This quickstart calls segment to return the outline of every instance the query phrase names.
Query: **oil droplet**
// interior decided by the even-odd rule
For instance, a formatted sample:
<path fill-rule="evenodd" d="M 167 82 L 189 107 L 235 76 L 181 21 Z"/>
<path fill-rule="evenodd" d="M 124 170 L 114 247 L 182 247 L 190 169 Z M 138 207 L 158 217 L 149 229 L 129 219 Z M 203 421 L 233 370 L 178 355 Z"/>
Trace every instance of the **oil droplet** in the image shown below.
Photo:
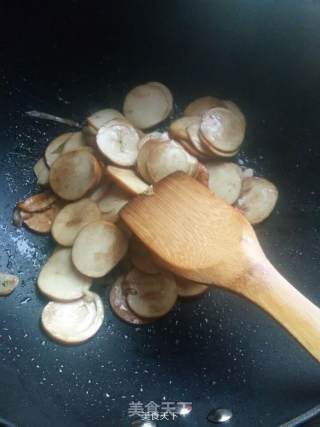
<path fill-rule="evenodd" d="M 209 422 L 216 423 L 224 423 L 230 420 L 232 420 L 231 419 L 233 415 L 231 411 L 228 409 L 221 408 L 214 410 L 210 411 L 207 418 Z"/>

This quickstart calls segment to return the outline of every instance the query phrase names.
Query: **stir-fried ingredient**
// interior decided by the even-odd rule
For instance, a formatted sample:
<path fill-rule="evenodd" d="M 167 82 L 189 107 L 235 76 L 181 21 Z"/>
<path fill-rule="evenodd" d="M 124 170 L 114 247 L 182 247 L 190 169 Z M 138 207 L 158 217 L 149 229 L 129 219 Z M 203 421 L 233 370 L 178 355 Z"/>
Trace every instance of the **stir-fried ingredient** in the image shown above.
<path fill-rule="evenodd" d="M 82 128 L 77 122 L 38 112 L 28 112 L 33 117 L 53 120 L 78 128 L 77 132 L 69 132 L 56 136 L 48 145 L 42 156 L 33 167 L 38 183 L 45 189 L 16 204 L 13 220 L 16 226 L 26 225 L 30 229 L 39 233 L 51 233 L 58 246 L 42 268 L 38 278 L 38 289 L 51 300 L 43 310 L 41 320 L 43 328 L 51 338 L 65 344 L 78 344 L 92 337 L 102 325 L 104 315 L 103 300 L 90 290 L 95 278 L 100 280 L 120 262 L 127 272 L 115 281 L 109 293 L 109 302 L 114 313 L 129 324 L 148 324 L 166 314 L 173 308 L 178 297 L 184 298 L 201 296 L 209 289 L 206 285 L 175 276 L 165 271 L 153 254 L 120 221 L 119 212 L 134 196 L 153 194 L 153 184 L 176 171 L 182 171 L 196 179 L 227 202 L 242 211 L 251 223 L 256 224 L 269 216 L 279 196 L 276 187 L 266 179 L 254 176 L 253 169 L 240 167 L 235 161 L 227 161 L 237 154 L 245 137 L 246 121 L 244 114 L 234 102 L 206 95 L 193 101 L 185 108 L 183 117 L 178 117 L 161 130 L 153 127 L 167 120 L 174 106 L 172 92 L 161 82 L 148 82 L 132 89 L 124 99 L 123 113 L 112 108 L 106 108 L 89 115 L 83 122 Z M 18 285 L 18 277 L 0 272 L 0 295 L 8 295 Z"/>

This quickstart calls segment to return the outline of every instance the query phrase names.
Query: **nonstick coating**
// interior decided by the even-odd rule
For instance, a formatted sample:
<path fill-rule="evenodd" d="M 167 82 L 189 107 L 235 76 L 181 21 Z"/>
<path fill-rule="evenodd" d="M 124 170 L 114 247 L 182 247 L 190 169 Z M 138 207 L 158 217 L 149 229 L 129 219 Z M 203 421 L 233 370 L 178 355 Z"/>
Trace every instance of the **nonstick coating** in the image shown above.
<path fill-rule="evenodd" d="M 87 343 L 76 347 L 63 347 L 49 341 L 39 326 L 39 315 L 46 301 L 35 291 L 37 273 L 53 248 L 52 240 L 12 226 L 12 209 L 16 202 L 37 189 L 31 167 L 41 155 L 48 141 L 68 128 L 58 124 L 29 119 L 23 112 L 33 109 L 81 120 L 91 112 L 108 107 L 121 108 L 125 93 L 134 85 L 150 80 L 157 80 L 167 84 L 174 94 L 177 114 L 187 102 L 198 96 L 211 94 L 236 101 L 244 111 L 248 123 L 246 139 L 240 158 L 259 173 L 272 180 L 279 187 L 280 199 L 272 217 L 256 228 L 262 246 L 276 267 L 309 298 L 320 305 L 319 270 L 320 253 L 319 164 L 320 107 L 319 102 L 320 46 L 320 3 L 313 1 L 182 1 L 63 2 L 25 2 L 20 0 L 1 5 L 0 98 L 0 270 L 19 274 L 22 284 L 11 296 L 0 300 L 0 416 L 22 426 L 129 426 L 127 413 L 129 401 L 189 401 L 193 403 L 192 415 L 163 425 L 202 427 L 208 425 L 206 417 L 211 408 L 222 407 L 232 409 L 234 415 L 229 427 L 275 426 L 320 403 L 320 366 L 271 319 L 254 306 L 234 295 L 214 289 L 201 299 L 179 303 L 168 316 L 151 326 L 137 328 L 124 324 L 113 315 L 107 301 L 108 287 L 98 289 L 106 304 L 105 322 L 96 337 Z M 115 271 L 105 282 L 110 284 L 116 275 Z"/>

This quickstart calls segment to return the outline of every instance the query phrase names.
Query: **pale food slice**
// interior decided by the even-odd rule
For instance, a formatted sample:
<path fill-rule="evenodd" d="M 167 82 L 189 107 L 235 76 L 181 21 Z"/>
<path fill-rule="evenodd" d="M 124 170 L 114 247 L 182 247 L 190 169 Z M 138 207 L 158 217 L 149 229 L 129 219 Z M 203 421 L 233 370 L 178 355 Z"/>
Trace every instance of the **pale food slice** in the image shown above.
<path fill-rule="evenodd" d="M 166 119 L 171 111 L 169 103 L 166 95 L 161 88 L 153 85 L 145 84 L 133 88 L 127 95 L 124 102 L 123 111 L 126 118 L 138 129 L 146 129 L 156 125 Z"/>
<path fill-rule="evenodd" d="M 153 144 L 151 140 L 145 144 L 152 144 L 152 150 L 150 150 L 146 165 L 147 170 L 152 182 L 153 183 L 157 182 L 176 171 L 181 171 L 191 176 L 195 176 L 198 166 L 198 160 L 185 151 L 179 144 L 171 140 L 167 141 L 158 141 L 157 144 Z"/>
<path fill-rule="evenodd" d="M 176 283 L 174 277 L 168 273 L 164 273 L 151 275 L 143 273 L 135 269 L 134 269 L 126 275 L 124 285 L 127 296 L 127 302 L 132 311 L 136 313 L 139 316 L 146 318 L 155 318 L 163 316 L 171 310 L 175 304 L 177 297 L 177 292 Z"/>
<path fill-rule="evenodd" d="M 99 208 L 103 214 L 104 218 L 108 220 L 113 222 L 117 220 L 119 216 L 119 213 L 123 206 L 124 206 L 130 201 L 130 196 L 126 192 L 119 188 L 113 185 L 105 196 L 100 200 L 98 204 Z"/>
<path fill-rule="evenodd" d="M 91 279 L 79 273 L 74 267 L 72 262 L 71 249 L 67 248 L 62 248 L 57 250 L 48 260 L 42 268 L 38 277 L 38 282 L 37 282 L 39 290 L 50 299 L 60 301 L 72 301 L 81 298 L 85 291 L 89 290 L 92 283 Z"/>
<path fill-rule="evenodd" d="M 242 182 L 242 177 L 241 168 L 237 164 L 229 162 L 220 162 L 218 163 L 208 163 L 206 166 L 209 173 L 209 180 L 208 185 L 211 191 L 223 199 L 229 204 L 233 204 L 238 198 L 240 194 Z"/>
<path fill-rule="evenodd" d="M 101 180 L 99 185 L 95 189 L 88 193 L 88 197 L 93 201 L 98 203 L 102 198 L 106 195 L 110 188 L 112 183 L 109 177 L 108 177 L 104 175 Z"/>
<path fill-rule="evenodd" d="M 138 153 L 138 143 L 140 138 L 133 126 L 123 121 L 112 121 L 100 128 L 97 135 L 97 146 L 101 153 L 112 162 L 120 166 L 133 166 L 136 161 Z"/>
<path fill-rule="evenodd" d="M 120 187 L 129 193 L 135 195 L 142 194 L 149 190 L 150 186 L 143 181 L 134 171 L 129 169 L 112 166 L 106 166 L 106 172 L 115 183 Z"/>
<path fill-rule="evenodd" d="M 33 168 L 33 170 L 37 178 L 37 184 L 42 185 L 47 185 L 49 181 L 49 169 L 43 157 L 41 157 L 36 163 Z"/>
<path fill-rule="evenodd" d="M 84 198 L 76 202 L 68 204 L 59 212 L 55 218 L 51 231 L 54 238 L 61 246 L 71 246 L 80 230 L 85 226 L 100 219 L 101 215 L 100 210 L 95 202 L 88 198 Z"/>
<path fill-rule="evenodd" d="M 87 121 L 87 126 L 88 126 L 91 133 L 96 134 L 99 129 L 104 125 L 112 120 L 117 119 L 124 119 L 124 116 L 118 111 L 114 109 L 108 108 L 107 109 L 103 109 L 96 112 L 87 118 L 86 123 Z"/>
<path fill-rule="evenodd" d="M 68 132 L 58 136 L 50 142 L 45 151 L 45 160 L 49 168 L 50 168 L 55 161 L 61 154 L 66 143 L 72 135 L 72 132 Z"/>
<path fill-rule="evenodd" d="M 62 153 L 64 153 L 76 150 L 80 148 L 88 146 L 86 141 L 85 136 L 81 131 L 77 131 L 79 132 L 73 132 L 69 139 L 67 141 L 64 145 L 62 151 Z"/>
<path fill-rule="evenodd" d="M 203 114 L 200 126 L 200 132 L 204 137 L 203 141 L 208 143 L 215 149 L 225 152 L 233 152 L 239 148 L 244 139 L 245 127 L 239 116 L 230 110 L 225 108 L 214 108 Z"/>
<path fill-rule="evenodd" d="M 145 143 L 150 140 L 168 140 L 169 138 L 168 134 L 167 132 L 163 132 L 155 131 L 153 132 L 148 133 L 144 135 L 143 135 L 139 141 L 138 146 L 139 151 Z"/>
<path fill-rule="evenodd" d="M 6 296 L 12 293 L 18 285 L 19 283 L 19 278 L 16 276 L 11 274 L 5 273 L 0 272 L 0 296 Z"/>
<path fill-rule="evenodd" d="M 41 319 L 42 327 L 49 336 L 56 341 L 63 344 L 79 344 L 87 340 L 96 334 L 103 322 L 104 318 L 104 308 L 100 296 L 89 291 L 84 297 L 76 301 L 67 303 L 50 302 L 43 308 Z"/>
<path fill-rule="evenodd" d="M 208 290 L 208 286 L 194 281 L 188 280 L 188 279 L 176 276 L 177 292 L 179 297 L 187 298 L 191 297 L 195 297 L 203 294 Z"/>
<path fill-rule="evenodd" d="M 147 84 L 152 86 L 157 87 L 162 91 L 165 96 L 167 100 L 168 106 L 168 115 L 169 115 L 173 108 L 173 96 L 169 88 L 162 83 L 158 82 L 150 82 Z"/>
<path fill-rule="evenodd" d="M 128 243 L 127 239 L 122 231 L 112 223 L 104 221 L 97 221 L 86 226 L 80 231 L 75 240 L 72 250 L 72 259 L 74 264 L 78 271 L 89 277 L 97 278 L 106 275 L 123 257 L 127 251 Z"/>
<path fill-rule="evenodd" d="M 50 169 L 49 180 L 52 190 L 63 199 L 73 201 L 81 198 L 92 188 L 98 184 L 101 177 L 101 166 L 95 157 L 89 152 L 87 150 L 81 149 L 61 155 L 54 163 Z"/>
<path fill-rule="evenodd" d="M 126 300 L 126 295 L 124 290 L 123 283 L 124 277 L 122 276 L 115 281 L 116 282 L 112 285 L 109 296 L 109 301 L 112 309 L 117 316 L 122 320 L 130 324 L 138 325 L 149 324 L 154 320 L 150 319 L 142 318 L 136 315 L 129 307 Z"/>
<path fill-rule="evenodd" d="M 269 216 L 274 208 L 278 198 L 278 191 L 274 184 L 266 179 L 258 177 L 252 177 L 243 179 L 240 197 L 237 201 L 236 205 L 244 214 L 251 224 L 257 224 L 261 222 Z"/>

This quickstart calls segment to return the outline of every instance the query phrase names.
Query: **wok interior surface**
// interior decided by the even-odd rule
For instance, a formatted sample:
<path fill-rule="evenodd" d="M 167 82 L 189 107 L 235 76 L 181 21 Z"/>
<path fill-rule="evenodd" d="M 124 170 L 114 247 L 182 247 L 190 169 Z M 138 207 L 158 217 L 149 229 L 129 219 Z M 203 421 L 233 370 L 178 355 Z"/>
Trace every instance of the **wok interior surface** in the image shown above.
<path fill-rule="evenodd" d="M 319 159 L 320 155 L 319 140 L 320 4 L 312 1 L 198 1 L 67 2 L 63 4 L 14 1 L 1 6 L 0 129 L 0 270 L 18 274 L 22 283 L 11 296 L 0 300 L 0 416 L 24 426 L 128 426 L 128 402 L 184 401 L 193 403 L 192 414 L 166 425 L 205 426 L 207 413 L 216 406 L 232 409 L 234 416 L 229 426 L 276 426 L 319 403 L 320 383 L 319 366 L 289 335 L 257 308 L 233 295 L 214 289 L 200 299 L 181 303 L 166 317 L 151 326 L 135 327 L 124 324 L 112 314 L 107 299 L 109 288 L 99 287 L 98 291 L 107 305 L 104 324 L 95 339 L 76 347 L 62 347 L 48 340 L 39 327 L 39 316 L 45 301 L 35 290 L 36 275 L 53 248 L 52 238 L 38 236 L 25 229 L 16 229 L 12 224 L 12 208 L 18 200 L 35 191 L 35 178 L 31 169 L 50 139 L 67 128 L 59 124 L 30 119 L 23 112 L 34 109 L 82 121 L 89 113 L 105 107 L 121 108 L 125 93 L 135 85 L 152 80 L 162 81 L 173 91 L 176 116 L 190 100 L 203 95 L 212 95 L 236 101 L 247 116 L 247 134 L 239 159 L 278 185 L 280 195 L 278 204 L 270 219 L 255 229 L 267 255 L 284 276 L 315 303 L 320 305 L 319 274 L 320 249 Z M 114 271 L 106 280 L 110 285 L 116 276 Z"/>

